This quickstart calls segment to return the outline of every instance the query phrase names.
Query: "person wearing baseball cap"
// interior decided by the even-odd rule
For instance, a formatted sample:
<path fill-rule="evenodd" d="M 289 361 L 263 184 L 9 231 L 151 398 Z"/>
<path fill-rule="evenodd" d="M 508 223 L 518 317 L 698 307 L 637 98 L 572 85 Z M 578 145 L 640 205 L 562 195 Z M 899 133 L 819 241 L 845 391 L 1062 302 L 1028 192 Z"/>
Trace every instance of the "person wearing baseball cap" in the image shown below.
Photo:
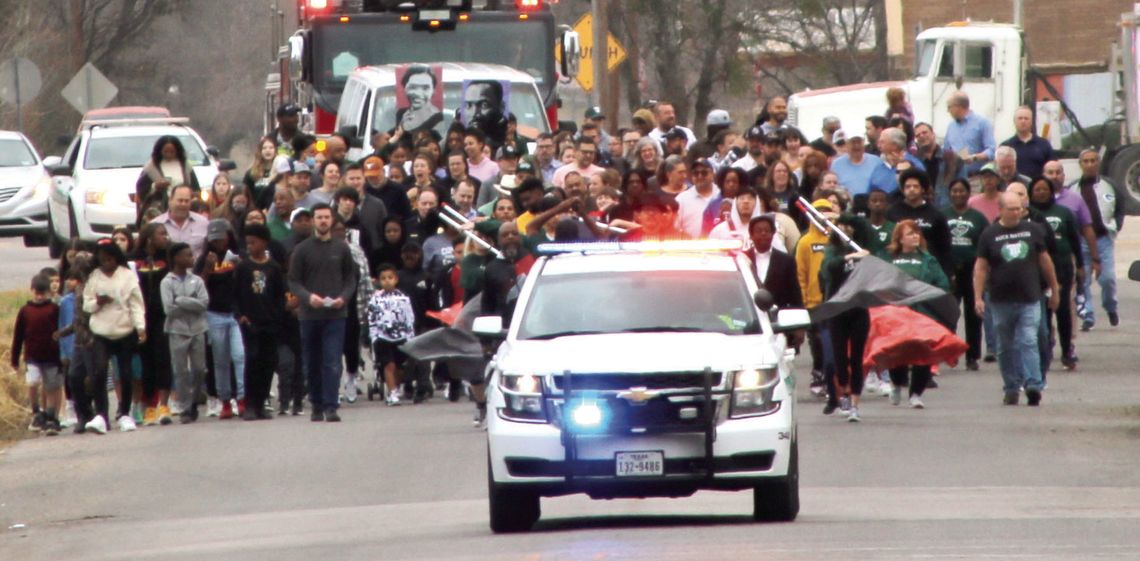
<path fill-rule="evenodd" d="M 751 173 L 760 168 L 767 169 L 763 166 L 764 142 L 765 134 L 760 126 L 756 125 L 751 127 L 746 131 L 745 136 L 747 143 L 747 154 L 737 160 L 733 163 L 732 167 Z M 763 173 L 763 171 L 756 171 L 756 173 Z"/>
<path fill-rule="evenodd" d="M 855 202 L 855 208 L 865 208 L 867 194 L 874 187 L 890 194 L 897 190 L 898 185 L 894 170 L 888 166 L 877 156 L 865 152 L 865 133 L 857 129 L 844 129 L 836 132 L 836 137 L 845 139 L 846 153 L 835 159 L 831 165 L 831 169 L 837 176 L 840 184 L 847 188 Z"/>
<path fill-rule="evenodd" d="M 711 142 L 720 131 L 729 129 L 733 125 L 729 112 L 722 109 L 713 109 L 708 114 L 706 118 L 706 129 L 707 135 L 706 139 Z"/>
<path fill-rule="evenodd" d="M 277 126 L 272 134 L 275 139 L 279 154 L 291 157 L 295 157 L 292 147 L 292 141 L 298 135 L 299 120 L 301 111 L 300 107 L 291 102 L 287 102 L 278 107 L 275 116 L 276 116 Z"/>

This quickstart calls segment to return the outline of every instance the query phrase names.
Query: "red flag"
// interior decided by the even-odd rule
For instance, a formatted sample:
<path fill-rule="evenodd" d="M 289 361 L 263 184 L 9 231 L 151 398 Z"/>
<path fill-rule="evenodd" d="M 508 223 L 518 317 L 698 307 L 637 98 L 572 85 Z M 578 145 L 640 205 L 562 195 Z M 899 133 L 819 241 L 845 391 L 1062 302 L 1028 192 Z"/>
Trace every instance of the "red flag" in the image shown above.
<path fill-rule="evenodd" d="M 889 305 L 874 307 L 869 310 L 871 326 L 863 358 L 864 368 L 868 370 L 882 370 L 911 364 L 934 365 L 943 362 L 955 367 L 959 359 L 968 349 L 967 344 L 941 324 L 927 316 L 908 307 Z"/>
<path fill-rule="evenodd" d="M 448 326 L 453 326 L 463 307 L 463 302 L 460 301 L 445 309 L 438 311 L 427 311 L 426 315 L 439 321 Z"/>

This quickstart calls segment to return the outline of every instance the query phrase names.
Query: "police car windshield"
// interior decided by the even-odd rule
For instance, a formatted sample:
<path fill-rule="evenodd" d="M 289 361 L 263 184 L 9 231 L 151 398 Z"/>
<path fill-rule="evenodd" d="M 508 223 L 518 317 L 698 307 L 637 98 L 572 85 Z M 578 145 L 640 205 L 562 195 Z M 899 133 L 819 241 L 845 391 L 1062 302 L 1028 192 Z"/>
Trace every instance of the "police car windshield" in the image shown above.
<path fill-rule="evenodd" d="M 549 339 L 565 335 L 667 332 L 707 332 L 736 335 L 760 333 L 759 321 L 745 284 L 735 271 L 642 271 L 616 274 L 612 272 L 544 276 L 537 280 L 524 314 L 518 335 L 519 339 Z"/>
<path fill-rule="evenodd" d="M 88 148 L 85 169 L 110 169 L 143 167 L 149 159 L 159 135 L 143 135 L 139 136 L 115 136 L 92 138 Z M 188 163 L 192 166 L 202 166 L 209 165 L 208 157 L 194 138 L 188 135 L 175 135 L 181 142 L 185 150 Z"/>

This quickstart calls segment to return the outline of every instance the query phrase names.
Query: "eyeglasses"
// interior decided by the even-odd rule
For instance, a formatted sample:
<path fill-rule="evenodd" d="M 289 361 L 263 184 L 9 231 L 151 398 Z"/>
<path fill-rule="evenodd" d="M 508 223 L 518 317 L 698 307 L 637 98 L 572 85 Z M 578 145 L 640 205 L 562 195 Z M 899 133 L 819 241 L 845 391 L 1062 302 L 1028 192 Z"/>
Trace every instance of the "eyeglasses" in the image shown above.
<path fill-rule="evenodd" d="M 711 175 L 711 171 L 706 169 L 695 169 L 690 173 L 695 177 L 699 177 Z"/>

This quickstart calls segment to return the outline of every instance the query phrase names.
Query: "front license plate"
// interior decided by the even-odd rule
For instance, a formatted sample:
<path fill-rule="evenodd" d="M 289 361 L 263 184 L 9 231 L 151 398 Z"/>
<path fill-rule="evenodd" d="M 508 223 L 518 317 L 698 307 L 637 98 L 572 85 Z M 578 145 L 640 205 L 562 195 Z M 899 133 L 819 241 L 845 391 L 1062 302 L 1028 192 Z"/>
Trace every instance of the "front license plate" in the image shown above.
<path fill-rule="evenodd" d="M 616 476 L 621 477 L 654 476 L 664 475 L 664 454 L 660 451 L 642 451 L 638 452 L 617 452 L 615 460 L 616 464 Z"/>

